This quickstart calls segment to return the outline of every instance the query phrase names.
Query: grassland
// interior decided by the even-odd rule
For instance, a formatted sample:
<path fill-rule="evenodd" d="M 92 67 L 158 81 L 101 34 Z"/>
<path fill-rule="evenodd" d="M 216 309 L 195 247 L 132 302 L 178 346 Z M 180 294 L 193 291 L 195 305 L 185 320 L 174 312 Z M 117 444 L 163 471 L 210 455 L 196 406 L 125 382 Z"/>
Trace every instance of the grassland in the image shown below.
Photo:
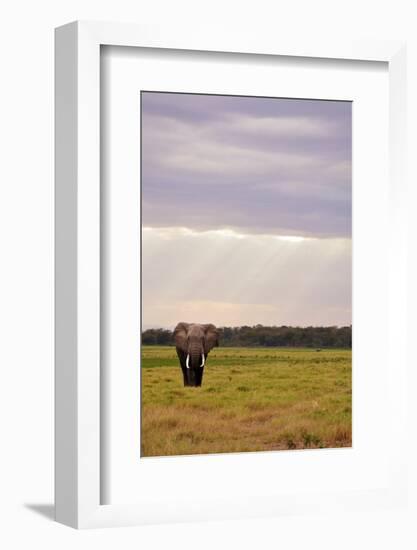
<path fill-rule="evenodd" d="M 142 456 L 153 456 L 314 448 L 351 447 L 351 351 L 277 348 L 217 348 L 210 353 L 205 369 L 202 388 L 183 387 L 181 371 L 174 347 L 143 346 L 142 351 Z"/>

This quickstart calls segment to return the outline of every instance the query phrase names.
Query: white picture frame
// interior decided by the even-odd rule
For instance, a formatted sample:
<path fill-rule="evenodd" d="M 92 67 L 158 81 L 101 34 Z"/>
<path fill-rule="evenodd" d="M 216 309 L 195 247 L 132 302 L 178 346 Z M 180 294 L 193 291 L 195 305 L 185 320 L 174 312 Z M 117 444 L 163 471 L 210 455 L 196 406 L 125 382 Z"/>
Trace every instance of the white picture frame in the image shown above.
<path fill-rule="evenodd" d="M 175 499 L 166 503 L 166 511 L 160 514 L 151 503 L 146 511 L 131 504 L 101 504 L 100 445 L 101 422 L 100 379 L 100 122 L 100 46 L 105 45 L 256 54 L 387 62 L 389 72 L 389 147 L 390 151 L 391 247 L 396 250 L 392 285 L 405 284 L 405 251 L 398 244 L 405 236 L 404 160 L 405 142 L 405 46 L 402 42 L 371 41 L 333 42 L 282 41 L 274 36 L 248 36 L 237 32 L 217 32 L 215 37 L 208 29 L 195 29 L 180 33 L 174 29 L 152 28 L 126 24 L 75 22 L 56 29 L 56 344 L 56 520 L 76 528 L 114 526 L 186 519 L 175 507 Z M 339 505 L 341 509 L 358 502 L 349 495 L 321 495 L 319 502 L 314 494 L 299 503 L 295 494 L 288 496 L 287 502 L 255 501 L 249 516 L 305 511 Z M 396 505 L 404 500 L 406 489 L 404 437 L 400 428 L 395 456 L 391 465 L 392 472 L 385 491 L 363 491 L 359 496 L 364 506 L 374 505 L 378 501 L 388 505 Z M 400 405 L 406 392 L 406 365 L 405 344 L 399 346 L 395 376 L 389 373 L 391 391 L 395 394 L 395 423 L 405 424 L 405 407 Z M 390 302 L 390 315 L 405 322 L 405 292 Z M 237 517 L 248 513 L 247 509 L 224 510 L 217 508 L 203 517 Z M 197 513 L 192 519 L 203 518 Z"/>

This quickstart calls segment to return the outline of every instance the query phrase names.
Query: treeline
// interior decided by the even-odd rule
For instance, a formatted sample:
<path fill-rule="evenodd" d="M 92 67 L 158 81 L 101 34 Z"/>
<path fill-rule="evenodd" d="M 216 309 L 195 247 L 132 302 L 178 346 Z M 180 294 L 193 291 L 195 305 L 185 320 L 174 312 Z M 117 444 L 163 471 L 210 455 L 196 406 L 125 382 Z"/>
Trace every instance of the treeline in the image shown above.
<path fill-rule="evenodd" d="M 260 325 L 255 326 L 229 327 L 219 328 L 221 346 L 230 347 L 301 347 L 324 348 L 352 348 L 352 331 L 351 326 L 341 327 L 334 326 L 324 327 L 302 327 L 276 326 L 268 327 Z M 172 331 L 165 329 L 147 329 L 142 334 L 142 345 L 174 345 Z"/>

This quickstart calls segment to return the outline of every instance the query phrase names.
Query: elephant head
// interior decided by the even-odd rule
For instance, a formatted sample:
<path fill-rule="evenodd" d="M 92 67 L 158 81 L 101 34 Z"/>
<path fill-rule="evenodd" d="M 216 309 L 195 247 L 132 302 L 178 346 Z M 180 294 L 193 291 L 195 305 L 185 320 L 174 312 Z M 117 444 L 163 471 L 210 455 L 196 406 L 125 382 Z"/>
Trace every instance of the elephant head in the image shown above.
<path fill-rule="evenodd" d="M 194 324 L 179 322 L 174 331 L 174 337 L 176 346 L 176 350 L 179 358 L 183 375 L 184 386 L 201 386 L 204 369 L 208 354 L 212 348 L 218 346 L 218 331 L 213 324 Z"/>

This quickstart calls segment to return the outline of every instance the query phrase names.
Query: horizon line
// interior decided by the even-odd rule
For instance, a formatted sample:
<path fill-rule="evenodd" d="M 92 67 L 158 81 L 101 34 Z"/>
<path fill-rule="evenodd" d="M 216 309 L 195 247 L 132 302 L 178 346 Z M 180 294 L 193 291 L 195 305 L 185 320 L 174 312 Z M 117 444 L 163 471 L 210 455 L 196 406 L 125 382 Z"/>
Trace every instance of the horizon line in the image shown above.
<path fill-rule="evenodd" d="M 245 325 L 227 326 L 229 325 L 216 326 L 216 328 L 221 329 L 228 328 L 232 329 L 251 328 L 295 328 L 299 329 L 316 328 L 352 328 L 352 323 L 348 325 L 344 324 L 340 325 L 303 325 L 264 325 L 260 324 L 252 325 Z M 148 330 L 172 330 L 176 327 L 171 328 L 162 326 L 151 326 L 145 329 L 142 329 L 142 333 Z M 199 322 L 195 324 L 200 324 Z"/>

